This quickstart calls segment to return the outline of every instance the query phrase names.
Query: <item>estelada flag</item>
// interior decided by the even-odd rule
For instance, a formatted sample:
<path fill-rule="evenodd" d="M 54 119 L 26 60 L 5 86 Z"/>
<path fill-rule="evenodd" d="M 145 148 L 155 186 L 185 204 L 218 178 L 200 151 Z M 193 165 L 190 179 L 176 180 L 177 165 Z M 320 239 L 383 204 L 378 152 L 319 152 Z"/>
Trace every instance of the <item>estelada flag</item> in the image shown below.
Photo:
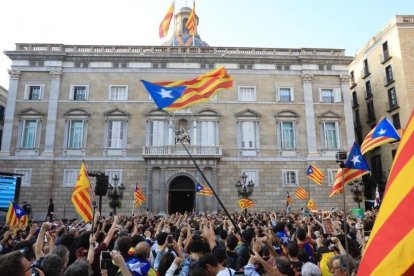
<path fill-rule="evenodd" d="M 86 163 L 82 162 L 77 180 L 71 199 L 76 211 L 81 217 L 84 221 L 86 223 L 92 220 L 93 216 L 93 213 L 91 205 L 91 193 L 90 184 L 85 164 Z"/>
<path fill-rule="evenodd" d="M 134 195 L 134 205 L 135 207 L 139 207 L 143 204 L 142 203 L 146 201 L 146 197 L 145 196 L 142 192 L 137 183 L 135 188 Z"/>
<path fill-rule="evenodd" d="M 307 174 L 308 178 L 312 180 L 319 185 L 321 185 L 323 181 L 324 175 L 324 173 L 315 165 L 310 164 L 307 170 Z"/>
<path fill-rule="evenodd" d="M 304 189 L 300 187 L 295 191 L 295 194 L 298 198 L 302 199 L 306 199 L 308 196 L 309 195 L 307 191 Z"/>
<path fill-rule="evenodd" d="M 373 129 L 368 133 L 363 142 L 361 146 L 361 153 L 364 154 L 369 151 L 377 147 L 387 143 L 396 142 L 400 140 L 400 136 L 394 126 L 390 123 L 386 117 L 383 117 Z"/>
<path fill-rule="evenodd" d="M 10 202 L 8 211 L 6 215 L 6 224 L 9 225 L 10 229 L 21 229 L 27 226 L 27 220 L 28 220 L 26 212 L 16 203 L 12 202 Z"/>
<path fill-rule="evenodd" d="M 315 201 L 311 198 L 308 202 L 307 205 L 308 208 L 313 211 L 317 211 L 318 210 L 318 206 Z"/>
<path fill-rule="evenodd" d="M 166 36 L 167 35 L 174 12 L 174 1 L 173 1 L 168 11 L 164 17 L 160 25 L 159 30 L 159 37 L 162 38 Z"/>
<path fill-rule="evenodd" d="M 414 111 L 413 111 L 402 136 L 389 176 L 379 212 L 376 219 L 364 252 L 358 271 L 358 275 L 414 275 L 414 173 Z"/>
<path fill-rule="evenodd" d="M 193 35 L 195 34 L 196 24 L 195 4 L 195 0 L 193 2 L 193 8 L 187 20 L 186 27 L 191 35 Z"/>
<path fill-rule="evenodd" d="M 213 196 L 213 191 L 209 188 L 205 187 L 199 183 L 198 182 L 196 188 L 197 194 L 202 195 L 209 196 Z"/>
<path fill-rule="evenodd" d="M 343 192 L 343 185 L 344 185 L 368 173 L 369 173 L 369 169 L 368 165 L 359 148 L 356 143 L 354 143 L 348 155 L 347 159 L 344 163 L 345 167 L 344 169 L 339 169 L 335 177 L 332 189 L 329 197 L 331 197 L 335 194 Z"/>
<path fill-rule="evenodd" d="M 149 94 L 150 94 L 155 103 L 160 109 L 169 110 L 176 110 L 186 108 L 194 104 L 207 101 L 217 93 L 221 89 L 227 89 L 232 87 L 233 83 L 233 78 L 229 75 L 224 67 L 220 67 L 197 77 L 197 78 L 189 80 L 171 81 L 154 83 L 143 80 L 141 80 Z"/>
<path fill-rule="evenodd" d="M 251 208 L 255 206 L 254 202 L 252 200 L 243 198 L 238 201 L 238 203 L 240 208 L 242 209 Z"/>

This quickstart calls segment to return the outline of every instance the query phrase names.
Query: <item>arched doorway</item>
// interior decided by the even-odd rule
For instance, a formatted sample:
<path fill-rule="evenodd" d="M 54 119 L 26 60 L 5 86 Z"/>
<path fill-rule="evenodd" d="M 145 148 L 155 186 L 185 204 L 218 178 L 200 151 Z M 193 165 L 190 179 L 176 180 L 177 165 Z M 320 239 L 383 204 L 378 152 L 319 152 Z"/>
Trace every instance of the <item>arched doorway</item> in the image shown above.
<path fill-rule="evenodd" d="M 168 210 L 170 214 L 177 212 L 183 213 L 186 211 L 190 212 L 194 209 L 195 197 L 195 185 L 193 181 L 190 177 L 181 175 L 182 176 L 178 176 L 171 181 L 169 188 L 169 206 Z"/>

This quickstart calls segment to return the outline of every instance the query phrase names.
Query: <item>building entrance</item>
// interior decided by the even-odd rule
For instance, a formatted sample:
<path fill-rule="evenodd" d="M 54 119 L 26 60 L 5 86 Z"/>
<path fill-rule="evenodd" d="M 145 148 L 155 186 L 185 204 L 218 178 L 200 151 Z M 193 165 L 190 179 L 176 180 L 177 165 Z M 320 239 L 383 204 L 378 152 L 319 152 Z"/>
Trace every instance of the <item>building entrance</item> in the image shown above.
<path fill-rule="evenodd" d="M 190 212 L 194 209 L 195 199 L 195 184 L 192 179 L 186 176 L 178 176 L 170 182 L 169 192 L 168 203 L 169 201 L 169 206 L 168 210 L 170 214 L 177 212 L 183 213 L 186 211 Z"/>

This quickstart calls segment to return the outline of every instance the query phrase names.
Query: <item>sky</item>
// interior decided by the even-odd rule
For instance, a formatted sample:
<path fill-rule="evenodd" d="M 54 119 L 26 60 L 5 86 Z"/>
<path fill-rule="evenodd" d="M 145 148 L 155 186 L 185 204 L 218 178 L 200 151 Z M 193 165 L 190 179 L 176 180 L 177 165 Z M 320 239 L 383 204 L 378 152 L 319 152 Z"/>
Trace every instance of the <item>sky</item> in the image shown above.
<path fill-rule="evenodd" d="M 410 0 L 250 0 L 196 0 L 196 12 L 200 19 L 198 31 L 202 39 L 211 46 L 230 47 L 300 48 L 337 48 L 346 50 L 346 55 L 352 56 L 360 49 L 396 15 L 414 15 L 414 1 Z M 172 0 L 49 0 L 5 0 L 0 2 L 0 85 L 8 89 L 9 78 L 7 72 L 11 63 L 3 51 L 15 49 L 15 43 L 52 43 L 76 45 L 161 45 L 166 39 L 158 38 L 158 27 Z M 192 0 L 176 0 L 176 9 L 186 6 L 192 7 Z"/>

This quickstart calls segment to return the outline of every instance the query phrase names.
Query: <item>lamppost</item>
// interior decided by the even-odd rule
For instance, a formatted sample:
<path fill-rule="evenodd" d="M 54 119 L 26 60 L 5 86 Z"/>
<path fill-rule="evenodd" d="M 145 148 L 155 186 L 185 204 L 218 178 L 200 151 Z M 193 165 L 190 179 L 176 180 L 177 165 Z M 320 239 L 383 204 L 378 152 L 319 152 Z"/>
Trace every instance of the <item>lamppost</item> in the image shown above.
<path fill-rule="evenodd" d="M 255 183 L 254 185 L 253 179 L 247 182 L 247 176 L 244 171 L 243 173 L 240 180 L 235 184 L 235 186 L 237 190 L 238 196 L 245 199 L 249 199 L 251 196 L 253 192 Z M 247 208 L 245 208 L 245 216 L 247 216 Z"/>
<path fill-rule="evenodd" d="M 116 176 L 112 177 L 113 183 L 112 185 L 111 182 L 108 186 L 108 197 L 110 200 L 109 204 L 110 206 L 113 210 L 113 214 L 116 215 L 116 208 L 120 208 L 121 206 L 121 200 L 123 197 L 124 187 L 122 183 L 121 182 L 118 186 L 119 178 L 116 173 L 115 175 Z"/>
<path fill-rule="evenodd" d="M 349 183 L 352 185 L 351 189 L 350 189 L 353 195 L 353 197 L 354 201 L 358 203 L 358 207 L 360 210 L 360 203 L 363 202 L 364 198 L 364 187 L 361 181 L 354 181 L 353 184 Z"/>

